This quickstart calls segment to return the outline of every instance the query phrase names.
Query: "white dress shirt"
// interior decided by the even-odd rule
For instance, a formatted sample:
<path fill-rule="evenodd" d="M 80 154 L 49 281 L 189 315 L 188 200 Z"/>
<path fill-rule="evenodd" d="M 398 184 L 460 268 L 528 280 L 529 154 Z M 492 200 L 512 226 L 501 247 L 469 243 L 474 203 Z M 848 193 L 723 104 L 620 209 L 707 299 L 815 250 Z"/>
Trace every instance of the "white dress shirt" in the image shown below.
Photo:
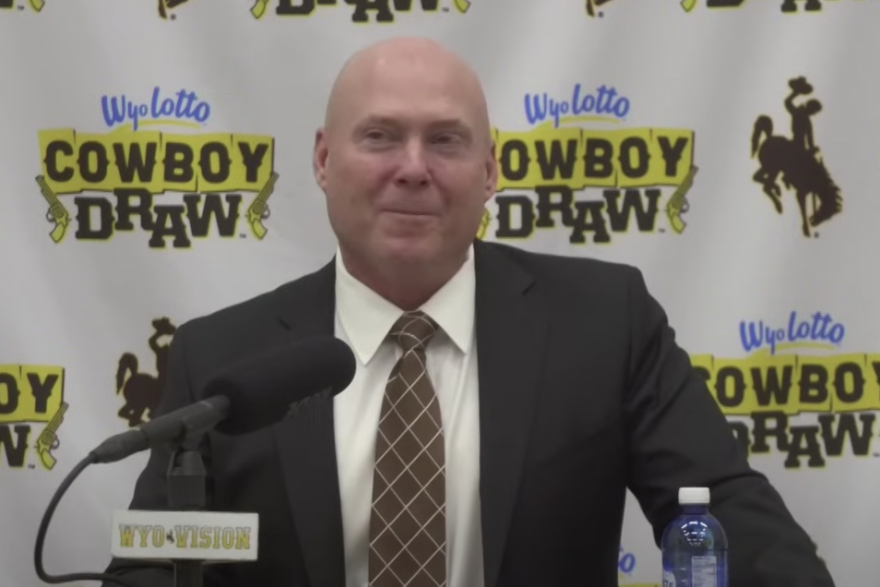
<path fill-rule="evenodd" d="M 440 326 L 427 347 L 427 369 L 440 403 L 446 455 L 447 587 L 482 587 L 483 569 L 479 489 L 479 413 L 475 322 L 475 279 L 472 247 L 467 260 L 457 274 L 421 308 Z M 368 583 L 368 556 L 375 448 L 379 417 L 387 379 L 402 350 L 387 335 L 403 311 L 355 279 L 346 269 L 337 250 L 336 263 L 336 287 L 335 336 L 350 344 L 357 361 L 356 375 L 348 388 L 334 398 L 335 437 L 341 500 L 347 587 L 366 587 Z"/>

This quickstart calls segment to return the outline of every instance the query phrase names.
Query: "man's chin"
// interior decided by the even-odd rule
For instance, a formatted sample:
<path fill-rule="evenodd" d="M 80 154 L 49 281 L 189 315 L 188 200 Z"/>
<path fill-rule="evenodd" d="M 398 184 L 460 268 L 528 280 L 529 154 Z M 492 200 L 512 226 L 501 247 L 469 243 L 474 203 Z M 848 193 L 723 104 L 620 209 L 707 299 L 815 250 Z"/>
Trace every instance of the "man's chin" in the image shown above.
<path fill-rule="evenodd" d="M 432 243 L 423 238 L 396 238 L 386 240 L 382 245 L 383 256 L 389 263 L 396 264 L 417 266 L 435 261 L 438 257 L 439 252 L 436 246 Z"/>

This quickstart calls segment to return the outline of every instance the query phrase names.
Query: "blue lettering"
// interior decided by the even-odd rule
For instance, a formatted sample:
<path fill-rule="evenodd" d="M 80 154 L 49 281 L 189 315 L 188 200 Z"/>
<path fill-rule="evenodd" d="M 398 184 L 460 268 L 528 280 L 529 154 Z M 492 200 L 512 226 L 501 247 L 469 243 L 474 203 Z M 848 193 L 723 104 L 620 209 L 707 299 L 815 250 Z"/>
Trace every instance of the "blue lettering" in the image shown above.
<path fill-rule="evenodd" d="M 746 321 L 740 321 L 740 330 L 741 342 L 746 352 L 749 352 L 762 346 L 763 342 L 763 322 L 760 321 L 756 328 L 755 322 L 748 322 L 748 334 L 746 331 Z"/>
<path fill-rule="evenodd" d="M 139 115 L 139 111 L 136 105 L 129 102 L 128 105 L 127 115 L 128 119 L 132 120 L 133 124 L 133 129 L 136 130 L 138 126 Z"/>
<path fill-rule="evenodd" d="M 842 340 L 844 336 L 845 332 L 845 327 L 841 324 L 836 324 L 831 327 L 829 334 L 829 338 L 833 344 L 839 344 Z"/>
<path fill-rule="evenodd" d="M 126 114 L 125 96 L 124 96 L 118 101 L 116 97 L 110 99 L 106 96 L 102 96 L 102 108 L 104 119 L 106 124 L 111 127 L 124 122 Z"/>
<path fill-rule="evenodd" d="M 551 99 L 549 103 L 550 105 L 550 112 L 553 119 L 556 127 L 558 127 L 560 118 L 560 109 L 559 105 L 556 101 Z"/>
<path fill-rule="evenodd" d="M 789 315 L 787 328 L 772 328 L 761 321 L 757 323 L 740 321 L 740 337 L 742 346 L 747 353 L 768 346 L 771 354 L 775 354 L 778 344 L 785 343 L 791 344 L 802 343 L 821 343 L 839 345 L 845 336 L 845 328 L 842 324 L 834 322 L 830 314 L 816 312 L 808 319 L 800 319 L 796 311 L 792 311 Z"/>
<path fill-rule="evenodd" d="M 636 564 L 634 555 L 631 553 L 625 553 L 620 557 L 618 565 L 620 571 L 626 574 L 631 574 L 634 569 Z"/>
<path fill-rule="evenodd" d="M 528 123 L 533 125 L 546 119 L 548 95 L 544 92 L 542 101 L 538 95 L 532 96 L 526 93 L 524 100 L 525 111 Z"/>
<path fill-rule="evenodd" d="M 136 103 L 132 101 L 124 94 L 117 96 L 102 96 L 101 102 L 104 121 L 108 127 L 113 127 L 126 122 L 131 122 L 133 130 L 137 130 L 144 119 L 150 119 L 158 121 L 172 119 L 202 123 L 206 122 L 211 114 L 211 108 L 207 102 L 199 100 L 194 92 L 181 90 L 172 97 L 163 97 L 160 89 L 157 85 L 153 90 L 150 102 Z"/>
<path fill-rule="evenodd" d="M 549 96 L 546 92 L 542 94 L 525 94 L 524 99 L 524 106 L 526 118 L 530 126 L 549 120 L 553 120 L 555 128 L 559 127 L 562 117 L 570 114 L 575 116 L 591 114 L 613 116 L 619 118 L 624 118 L 630 110 L 630 102 L 628 98 L 618 95 L 615 89 L 603 85 L 597 88 L 596 92 L 583 94 L 582 85 L 578 83 L 573 88 L 570 101 L 556 99 Z"/>

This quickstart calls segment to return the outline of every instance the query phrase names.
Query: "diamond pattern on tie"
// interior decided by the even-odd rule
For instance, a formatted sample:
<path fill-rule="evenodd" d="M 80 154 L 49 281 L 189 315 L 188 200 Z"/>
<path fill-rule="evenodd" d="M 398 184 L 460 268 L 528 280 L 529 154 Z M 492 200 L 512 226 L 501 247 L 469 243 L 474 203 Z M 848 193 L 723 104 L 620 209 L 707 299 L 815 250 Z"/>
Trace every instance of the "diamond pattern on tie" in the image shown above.
<path fill-rule="evenodd" d="M 440 408 L 426 368 L 426 347 L 438 327 L 424 312 L 406 312 L 392 327 L 390 334 L 403 349 L 403 353 L 391 372 L 382 405 L 377 436 L 372 508 L 370 526 L 369 587 L 446 587 L 445 455 Z"/>

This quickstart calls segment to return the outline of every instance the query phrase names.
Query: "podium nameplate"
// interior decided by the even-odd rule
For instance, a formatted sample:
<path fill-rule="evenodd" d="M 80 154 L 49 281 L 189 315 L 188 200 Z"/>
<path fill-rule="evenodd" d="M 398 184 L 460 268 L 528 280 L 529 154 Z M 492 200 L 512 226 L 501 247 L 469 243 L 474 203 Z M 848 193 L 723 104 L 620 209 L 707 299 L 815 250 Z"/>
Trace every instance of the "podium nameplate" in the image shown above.
<path fill-rule="evenodd" d="M 121 510 L 114 512 L 111 537 L 111 551 L 114 557 L 129 559 L 170 560 L 200 560 L 206 563 L 250 561 L 257 561 L 258 545 L 258 515 L 254 513 L 225 513 L 221 512 Z"/>

